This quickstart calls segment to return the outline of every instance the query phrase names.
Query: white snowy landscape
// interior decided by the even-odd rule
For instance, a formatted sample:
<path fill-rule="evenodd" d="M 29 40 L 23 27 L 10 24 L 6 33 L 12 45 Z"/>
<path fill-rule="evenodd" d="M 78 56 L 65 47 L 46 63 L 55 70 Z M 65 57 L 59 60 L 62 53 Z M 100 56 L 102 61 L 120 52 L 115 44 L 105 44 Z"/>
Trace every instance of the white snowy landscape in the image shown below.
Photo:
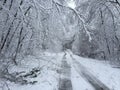
<path fill-rule="evenodd" d="M 113 68 L 108 62 L 95 60 L 93 59 L 88 59 L 80 57 L 75 55 L 71 52 L 69 51 L 65 51 L 67 52 L 58 53 L 50 53 L 46 52 L 42 53 L 39 53 L 35 56 L 30 56 L 26 57 L 27 61 L 26 59 L 27 62 L 23 62 L 22 65 L 15 67 L 17 66 L 10 68 L 10 72 L 14 72 L 16 71 L 23 72 L 21 75 L 24 74 L 22 75 L 26 74 L 24 72 L 28 72 L 34 67 L 36 67 L 38 70 L 40 67 L 40 72 L 35 74 L 39 76 L 34 78 L 33 77 L 32 75 L 27 77 L 26 79 L 29 81 L 36 81 L 38 82 L 34 85 L 19 85 L 9 82 L 6 83 L 9 85 L 10 90 L 59 90 L 60 87 L 59 88 L 60 79 L 63 78 L 69 78 L 71 81 L 72 85 L 72 89 L 60 89 L 61 90 L 119 90 L 120 86 L 120 70 L 116 68 Z M 98 85 L 102 87 L 101 88 L 103 87 L 103 89 L 100 89 L 90 83 L 86 76 L 82 75 L 82 71 L 84 70 L 89 75 L 91 75 L 96 78 L 92 78 L 95 83 L 98 81 L 95 79 L 101 80 L 100 81 L 101 83 L 100 83 L 98 82 Z M 65 68 L 67 66 L 63 67 L 62 66 L 62 60 L 64 60 L 65 59 L 69 65 L 71 70 L 66 72 L 70 75 L 61 74 L 62 71 L 61 68 Z M 102 83 L 109 89 L 105 89 L 101 84 Z M 1 82 L 1 84 L 5 84 L 3 83 Z M 66 55 L 64 54 L 66 53 Z M 7 88 L 5 89 L 7 90 Z M 68 73 L 69 72 L 71 73 Z"/>
<path fill-rule="evenodd" d="M 0 0 L 0 90 L 120 90 L 120 0 Z"/>

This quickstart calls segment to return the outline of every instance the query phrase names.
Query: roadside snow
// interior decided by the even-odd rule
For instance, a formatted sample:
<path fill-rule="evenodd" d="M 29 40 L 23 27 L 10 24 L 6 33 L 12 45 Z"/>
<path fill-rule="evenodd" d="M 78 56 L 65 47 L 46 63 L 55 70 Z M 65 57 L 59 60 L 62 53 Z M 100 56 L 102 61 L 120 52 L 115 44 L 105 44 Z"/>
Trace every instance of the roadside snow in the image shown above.
<path fill-rule="evenodd" d="M 76 60 L 81 64 L 87 68 L 88 71 L 89 69 L 89 73 L 90 72 L 95 76 L 107 86 L 112 90 L 120 90 L 120 69 L 114 68 L 112 68 L 110 64 L 106 63 L 105 61 L 101 61 L 90 59 L 83 58 L 75 55 L 73 55 Z"/>
<path fill-rule="evenodd" d="M 73 87 L 73 90 L 96 90 L 83 78 L 85 77 L 80 76 L 72 66 L 71 71 L 71 79 Z"/>
<path fill-rule="evenodd" d="M 43 54 L 39 53 L 35 55 L 37 56 L 28 56 L 23 60 L 22 61 L 20 65 L 18 66 L 11 67 L 9 70 L 11 73 L 16 71 L 21 72 L 23 71 L 26 72 L 30 71 L 32 68 L 37 67 L 41 67 L 41 73 L 37 76 L 39 77 L 34 78 L 30 78 L 29 81 L 37 81 L 37 83 L 33 85 L 27 84 L 29 85 L 20 85 L 9 82 L 7 82 L 9 86 L 10 90 L 56 90 L 58 89 L 59 75 L 57 72 L 57 69 L 60 67 L 61 61 L 63 54 L 64 53 L 55 54 L 57 53 L 52 53 L 44 52 Z"/>
<path fill-rule="evenodd" d="M 58 82 L 57 78 L 58 74 L 52 71 L 48 70 L 44 70 L 44 72 L 42 72 L 42 74 L 38 77 L 35 79 L 33 79 L 39 81 L 34 85 L 28 85 L 30 84 L 26 85 L 19 85 L 12 83 L 8 83 L 10 90 L 56 90 L 58 87 L 57 88 Z"/>
<path fill-rule="evenodd" d="M 11 90 L 58 90 L 59 84 L 59 79 L 60 75 L 58 72 L 58 71 L 61 67 L 61 63 L 64 55 L 65 55 L 65 52 L 59 53 L 53 53 L 45 52 L 41 53 L 37 52 L 38 53 L 34 56 L 28 56 L 23 60 L 22 61 L 20 65 L 16 67 L 16 66 L 10 68 L 9 70 L 10 72 L 21 71 L 19 72 L 23 71 L 27 72 L 31 70 L 32 68 L 37 67 L 41 67 L 41 70 L 39 75 L 37 76 L 39 77 L 28 79 L 32 81 L 34 80 L 38 82 L 37 83 L 33 85 L 27 84 L 29 85 L 20 85 L 9 82 L 7 82 L 10 89 Z M 83 58 L 76 55 L 72 54 L 72 52 L 68 51 L 66 53 L 66 59 L 68 63 L 71 67 L 71 79 L 73 90 L 94 90 L 94 89 L 88 81 L 82 76 L 77 72 L 73 65 L 74 65 L 72 59 L 73 61 L 72 57 L 74 57 L 76 61 L 84 66 L 90 72 L 112 90 L 120 90 L 120 69 L 114 68 L 112 68 L 109 64 L 102 61 L 101 61 L 90 59 Z M 0 89 L 1 90 L 1 87 Z"/>

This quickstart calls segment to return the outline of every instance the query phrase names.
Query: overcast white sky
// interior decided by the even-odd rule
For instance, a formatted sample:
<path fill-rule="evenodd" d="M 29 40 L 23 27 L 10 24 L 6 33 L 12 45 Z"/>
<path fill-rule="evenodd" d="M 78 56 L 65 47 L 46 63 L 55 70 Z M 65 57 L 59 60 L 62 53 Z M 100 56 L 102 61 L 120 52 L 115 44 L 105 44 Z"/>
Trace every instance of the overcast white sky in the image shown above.
<path fill-rule="evenodd" d="M 70 0 L 69 2 L 68 0 L 68 6 L 74 9 L 76 6 L 75 1 L 74 0 Z"/>

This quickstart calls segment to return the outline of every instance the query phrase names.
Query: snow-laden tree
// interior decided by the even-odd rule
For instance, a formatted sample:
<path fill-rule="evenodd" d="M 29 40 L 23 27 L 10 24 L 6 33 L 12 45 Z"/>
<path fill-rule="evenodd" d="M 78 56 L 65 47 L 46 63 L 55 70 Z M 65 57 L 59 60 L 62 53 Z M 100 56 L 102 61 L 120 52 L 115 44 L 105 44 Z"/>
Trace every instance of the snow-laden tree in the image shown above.
<path fill-rule="evenodd" d="M 99 53 L 104 53 L 104 59 L 113 59 L 114 61 L 114 58 L 119 58 L 115 56 L 119 53 L 119 47 L 120 49 L 119 44 L 120 44 L 119 39 L 119 35 L 116 33 L 119 32 L 119 27 L 118 29 L 120 19 L 119 18 L 119 9 L 117 8 L 120 8 L 118 3 L 113 4 L 111 1 L 105 1 L 103 2 L 99 1 L 101 2 L 96 2 L 94 5 L 92 1 L 93 8 L 92 6 L 90 12 L 94 15 L 89 16 L 91 20 L 91 22 L 89 19 L 90 26 L 94 26 L 95 28 L 92 33 L 93 33 L 93 38 L 94 36 L 93 40 L 97 39 L 96 40 L 96 41 L 98 44 L 98 49 L 96 53 L 98 52 Z M 95 8 L 96 6 L 96 10 Z"/>
<path fill-rule="evenodd" d="M 11 81 L 14 82 L 19 83 L 17 82 L 24 83 L 26 82 L 21 78 L 17 78 L 15 75 L 11 75 L 9 72 L 8 68 L 13 65 L 18 65 L 22 59 L 23 58 L 27 55 L 29 54 L 33 54 L 34 50 L 39 47 L 40 40 L 40 32 L 41 28 L 40 26 L 41 22 L 40 9 L 43 10 L 43 8 L 37 5 L 37 3 L 33 0 L 0 0 L 0 78 L 3 78 Z"/>

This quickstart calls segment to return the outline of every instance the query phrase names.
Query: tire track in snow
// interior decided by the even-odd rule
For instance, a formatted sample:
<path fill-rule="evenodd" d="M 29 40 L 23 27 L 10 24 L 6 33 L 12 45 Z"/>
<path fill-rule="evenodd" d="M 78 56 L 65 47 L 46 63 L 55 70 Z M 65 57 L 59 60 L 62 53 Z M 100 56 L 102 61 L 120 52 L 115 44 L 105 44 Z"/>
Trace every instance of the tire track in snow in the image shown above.
<path fill-rule="evenodd" d="M 75 70 L 79 73 L 79 75 L 83 77 L 85 79 L 96 89 L 94 90 L 111 90 L 109 88 L 98 79 L 92 74 L 82 65 L 74 58 L 72 54 L 70 54 L 71 57 L 73 61 Z"/>
<path fill-rule="evenodd" d="M 60 73 L 59 84 L 59 89 L 57 90 L 74 90 L 72 89 L 71 76 L 71 68 L 69 64 L 67 63 L 66 58 L 66 52 L 64 56 L 63 56 L 61 68 L 59 72 Z"/>

